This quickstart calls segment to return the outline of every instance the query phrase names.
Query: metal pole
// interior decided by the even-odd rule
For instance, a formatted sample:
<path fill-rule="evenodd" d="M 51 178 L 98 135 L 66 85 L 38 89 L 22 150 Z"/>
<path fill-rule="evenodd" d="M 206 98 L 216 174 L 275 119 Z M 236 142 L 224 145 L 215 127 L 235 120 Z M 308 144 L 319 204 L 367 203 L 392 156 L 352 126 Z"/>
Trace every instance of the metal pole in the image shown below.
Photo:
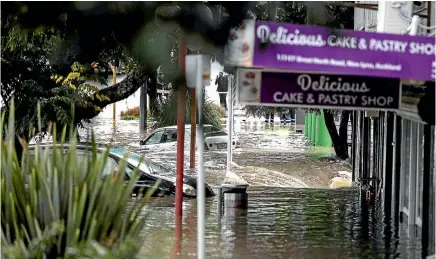
<path fill-rule="evenodd" d="M 203 59 L 202 55 L 198 55 L 197 64 L 197 77 L 196 88 L 198 104 L 198 121 L 199 127 L 198 142 L 199 160 L 197 180 L 197 246 L 197 258 L 201 259 L 205 259 L 205 201 L 204 166 L 203 160 L 204 156 L 204 145 L 201 144 L 205 142 L 204 141 L 202 114 L 202 106 L 203 88 L 202 84 L 203 80 L 202 76 L 203 74 Z M 194 151 L 194 157 L 195 155 L 195 149 Z M 195 94 L 195 91 L 192 92 Z"/>
<path fill-rule="evenodd" d="M 232 148 L 233 128 L 233 102 L 232 98 L 233 94 L 233 88 L 232 86 L 233 76 L 229 74 L 228 77 L 228 89 L 229 94 L 228 111 L 228 118 L 227 122 L 228 126 L 228 136 L 227 157 L 227 172 L 230 172 L 232 169 Z"/>
<path fill-rule="evenodd" d="M 144 85 L 144 86 L 141 87 L 140 94 L 140 131 L 145 131 L 147 128 L 147 93 L 148 87 L 147 80 Z"/>
<path fill-rule="evenodd" d="M 195 168 L 195 164 L 196 134 L 196 98 L 196 90 L 194 87 L 191 91 L 191 131 L 190 152 L 190 169 L 194 169 Z M 203 143 L 201 142 L 197 142 L 201 145 Z M 198 99 L 199 102 L 201 102 L 201 99 Z"/>
<path fill-rule="evenodd" d="M 177 122 L 177 146 L 176 169 L 176 184 L 175 207 L 175 217 L 182 217 L 183 188 L 184 159 L 185 125 L 185 111 L 186 85 L 180 85 L 178 89 L 178 99 Z M 182 32 L 180 36 L 179 51 L 179 65 L 180 69 L 184 72 L 185 68 L 185 62 L 187 46 Z"/>
<path fill-rule="evenodd" d="M 113 85 L 116 85 L 116 76 L 117 71 L 115 65 L 116 64 L 111 64 L 111 68 L 113 73 Z M 113 127 L 117 126 L 116 125 L 116 104 L 114 101 L 113 106 Z"/>

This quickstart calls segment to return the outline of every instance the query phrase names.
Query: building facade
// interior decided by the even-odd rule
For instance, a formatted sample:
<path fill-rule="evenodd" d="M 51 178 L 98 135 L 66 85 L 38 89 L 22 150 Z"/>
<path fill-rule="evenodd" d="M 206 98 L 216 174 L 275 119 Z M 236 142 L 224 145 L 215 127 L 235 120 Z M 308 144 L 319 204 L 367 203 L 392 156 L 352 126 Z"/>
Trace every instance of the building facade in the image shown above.
<path fill-rule="evenodd" d="M 359 182 L 374 191 L 376 196 L 381 202 L 385 216 L 390 219 L 395 226 L 406 231 L 399 231 L 397 235 L 407 235 L 408 238 L 421 240 L 423 257 L 435 254 L 435 173 L 434 166 L 435 154 L 434 149 L 435 135 L 434 126 L 424 122 L 418 114 L 417 104 L 422 96 L 431 94 L 434 106 L 434 91 L 427 90 L 435 87 L 434 82 L 427 82 L 420 85 L 402 85 L 402 108 L 395 112 L 382 112 L 371 113 L 360 111 L 354 111 L 352 118 L 353 132 L 352 136 L 353 174 L 354 181 Z M 379 14 L 376 10 L 361 9 L 355 8 L 355 30 L 376 31 Z M 435 26 L 436 2 L 414 2 L 413 14 L 420 14 L 422 26 Z M 420 27 L 419 34 L 429 36 L 434 35 L 434 29 Z M 364 4 L 379 4 L 374 2 L 358 2 Z"/>

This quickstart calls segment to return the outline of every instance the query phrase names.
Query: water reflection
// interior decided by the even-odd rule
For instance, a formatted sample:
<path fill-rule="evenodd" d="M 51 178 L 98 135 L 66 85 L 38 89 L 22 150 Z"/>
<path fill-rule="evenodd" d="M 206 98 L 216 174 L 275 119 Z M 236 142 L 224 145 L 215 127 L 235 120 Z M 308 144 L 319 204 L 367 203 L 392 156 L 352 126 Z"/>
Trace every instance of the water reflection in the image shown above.
<path fill-rule="evenodd" d="M 206 206 L 206 258 L 419 258 L 420 245 L 416 241 L 407 238 L 401 229 L 396 237 L 391 225 L 384 225 L 382 212 L 376 207 L 371 207 L 359 198 L 359 193 L 356 189 L 340 190 L 302 189 L 250 187 L 249 192 L 249 207 L 247 211 L 240 211 L 230 210 L 224 211 L 222 216 L 217 215 L 217 202 L 216 197 L 208 200 Z M 151 258 L 167 258 L 171 256 L 174 237 L 174 207 L 162 205 L 163 203 L 153 203 L 149 218 L 150 222 L 143 231 L 147 236 L 145 244 L 141 251 L 140 256 Z M 184 200 L 185 208 L 182 223 L 182 238 L 180 250 L 180 258 L 196 258 L 196 200 Z"/>

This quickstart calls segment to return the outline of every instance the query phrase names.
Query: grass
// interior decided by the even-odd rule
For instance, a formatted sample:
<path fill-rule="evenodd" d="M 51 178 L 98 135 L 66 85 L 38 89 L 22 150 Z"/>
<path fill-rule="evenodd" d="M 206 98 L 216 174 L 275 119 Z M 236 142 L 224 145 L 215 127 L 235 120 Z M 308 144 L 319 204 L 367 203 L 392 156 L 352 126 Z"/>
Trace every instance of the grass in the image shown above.
<path fill-rule="evenodd" d="M 120 119 L 123 120 L 139 120 L 140 118 L 139 116 L 127 115 L 123 116 L 120 116 Z"/>
<path fill-rule="evenodd" d="M 53 151 L 49 152 L 37 145 L 32 154 L 28 144 L 21 140 L 23 152 L 19 161 L 15 147 L 15 128 L 14 107 L 12 102 L 8 122 L 5 122 L 5 112 L 1 118 L 1 178 L 1 258 L 34 258 L 38 259 L 49 258 L 134 258 L 143 242 L 140 233 L 146 221 L 145 212 L 146 201 L 149 195 L 133 200 L 131 196 L 134 182 L 138 175 L 138 168 L 134 170 L 132 180 L 126 184 L 120 174 L 114 173 L 103 179 L 101 178 L 109 153 L 109 148 L 103 153 L 98 153 L 94 140 L 88 157 L 79 159 L 76 146 L 76 132 L 69 131 L 70 141 L 66 141 L 66 127 L 64 127 L 61 136 L 56 136 L 55 124 L 53 127 Z M 124 172 L 126 162 L 124 158 L 120 163 L 118 172 Z M 69 144 L 67 149 L 55 148 L 57 138 L 62 146 Z"/>

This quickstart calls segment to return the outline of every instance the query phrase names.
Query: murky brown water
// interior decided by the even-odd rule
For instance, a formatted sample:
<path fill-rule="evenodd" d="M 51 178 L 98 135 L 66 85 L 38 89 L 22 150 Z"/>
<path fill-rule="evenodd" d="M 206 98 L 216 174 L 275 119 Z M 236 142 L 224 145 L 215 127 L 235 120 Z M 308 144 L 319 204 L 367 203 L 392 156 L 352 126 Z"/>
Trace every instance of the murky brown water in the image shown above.
<path fill-rule="evenodd" d="M 249 207 L 246 212 L 231 210 L 220 217 L 217 213 L 217 197 L 208 199 L 206 205 L 206 258 L 345 258 L 419 258 L 420 247 L 406 238 L 396 238 L 389 225 L 383 225 L 381 212 L 374 209 L 362 216 L 362 207 L 357 190 L 353 189 L 345 190 L 307 189 L 258 187 L 249 187 Z M 188 200 L 184 202 L 184 213 L 181 230 L 182 234 L 181 249 L 177 249 L 174 234 L 176 229 L 174 221 L 174 206 L 171 198 L 154 200 L 148 209 L 150 222 L 144 230 L 146 241 L 139 255 L 140 258 L 196 258 L 196 240 L 197 236 L 196 213 L 196 200 Z"/>
<path fill-rule="evenodd" d="M 308 147 L 305 137 L 288 128 L 258 126 L 240 127 L 238 134 L 242 143 L 242 148 L 234 153 L 234 171 L 250 183 L 249 191 L 249 207 L 247 211 L 239 211 L 231 210 L 220 216 L 217 211 L 217 196 L 206 200 L 206 258 L 420 258 L 419 241 L 407 239 L 407 231 L 402 229 L 395 231 L 389 222 L 385 224 L 380 210 L 369 207 L 361 202 L 357 189 L 337 190 L 325 189 L 326 183 L 336 171 L 347 169 L 347 165 L 334 160 L 322 159 L 331 155 L 331 149 L 321 149 Z M 149 219 L 143 233 L 146 240 L 138 258 L 196 258 L 196 238 L 197 234 L 196 211 L 196 200 L 185 200 L 181 227 L 176 227 L 174 219 L 174 197 L 154 198 L 147 209 Z M 138 130 L 138 121 L 120 121 L 115 129 L 111 129 L 110 120 L 96 120 L 93 126 L 98 141 L 105 142 L 112 140 L 114 145 L 130 148 L 139 153 L 143 152 L 138 144 L 139 140 L 145 135 Z M 206 180 L 211 186 L 218 186 L 225 177 L 226 159 L 226 152 L 206 152 L 204 157 Z M 147 156 L 168 166 L 175 168 L 175 152 L 166 151 L 147 154 Z M 181 232 L 181 245 L 175 240 L 176 232 Z M 188 166 L 189 154 L 185 154 L 185 165 Z M 323 187 L 315 189 L 306 187 Z"/>

